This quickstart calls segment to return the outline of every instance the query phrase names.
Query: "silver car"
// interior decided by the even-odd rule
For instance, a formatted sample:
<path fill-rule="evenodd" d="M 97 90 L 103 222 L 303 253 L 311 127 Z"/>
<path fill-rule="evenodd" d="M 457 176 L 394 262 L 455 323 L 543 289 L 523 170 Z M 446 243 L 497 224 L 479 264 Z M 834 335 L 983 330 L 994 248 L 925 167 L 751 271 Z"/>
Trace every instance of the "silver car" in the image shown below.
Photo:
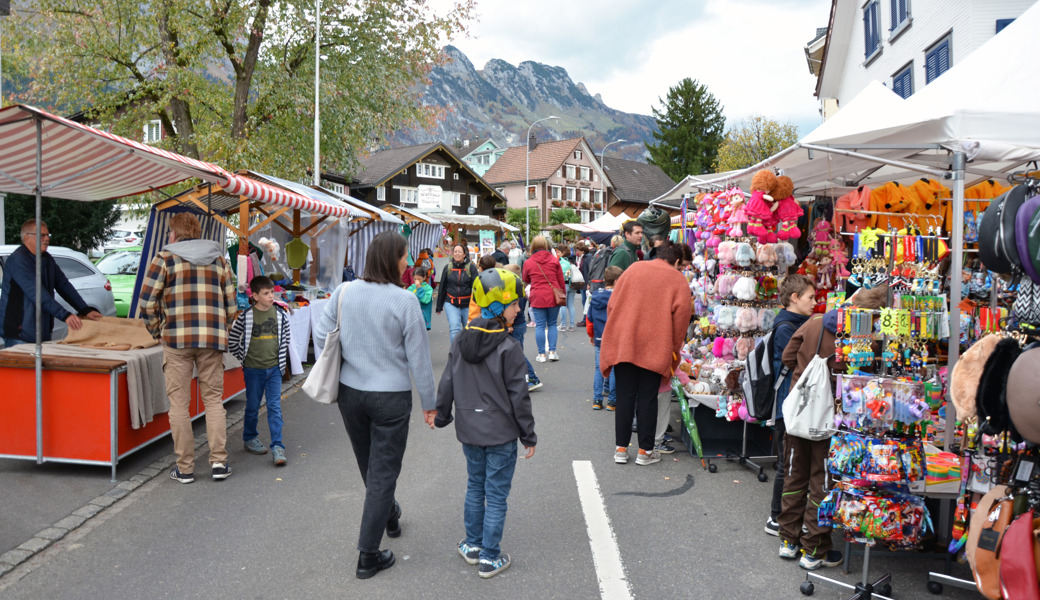
<path fill-rule="evenodd" d="M 97 308 L 103 316 L 117 316 L 110 282 L 84 254 L 64 247 L 50 246 L 47 251 L 55 260 L 58 266 L 76 289 L 87 305 Z M 5 262 L 19 246 L 15 245 L 0 246 L 0 278 L 2 278 Z M 66 336 L 67 327 L 65 323 L 55 319 L 52 340 L 61 340 Z M 76 312 L 59 294 L 55 293 L 56 300 L 67 310 L 74 313 Z"/>

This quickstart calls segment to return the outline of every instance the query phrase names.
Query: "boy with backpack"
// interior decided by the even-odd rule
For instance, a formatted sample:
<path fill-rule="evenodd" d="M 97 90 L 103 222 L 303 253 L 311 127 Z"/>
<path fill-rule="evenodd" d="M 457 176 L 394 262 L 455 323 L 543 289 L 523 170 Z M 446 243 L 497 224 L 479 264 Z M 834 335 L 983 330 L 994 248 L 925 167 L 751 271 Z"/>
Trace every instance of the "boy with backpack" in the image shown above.
<path fill-rule="evenodd" d="M 438 390 L 436 427 L 445 427 L 453 421 L 452 410 L 456 409 L 455 431 L 467 461 L 468 482 L 464 510 L 465 537 L 458 545 L 458 553 L 471 565 L 478 565 L 478 576 L 487 579 L 510 567 L 510 557 L 500 551 L 508 498 L 518 455 L 517 438 L 525 448 L 528 460 L 534 455 L 537 440 L 531 402 L 524 374 L 524 352 L 507 331 L 520 312 L 518 301 L 524 295 L 524 285 L 520 277 L 507 269 L 493 268 L 483 271 L 474 282 L 472 299 L 481 309 L 481 316 L 468 324 L 455 338 Z"/>
<path fill-rule="evenodd" d="M 791 374 L 782 363 L 783 353 L 792 335 L 809 319 L 815 306 L 815 290 L 813 282 L 805 275 L 793 274 L 783 278 L 779 287 L 779 292 L 782 308 L 776 316 L 772 330 L 771 348 L 765 348 L 770 354 L 774 384 L 770 389 L 775 393 L 775 419 L 774 436 L 778 458 L 769 517 L 765 526 L 765 532 L 770 535 L 779 536 L 779 525 L 777 520 L 781 511 L 781 503 L 784 481 L 784 463 L 779 458 L 784 456 L 783 442 L 786 430 L 783 419 L 782 404 L 789 392 L 791 383 Z"/>

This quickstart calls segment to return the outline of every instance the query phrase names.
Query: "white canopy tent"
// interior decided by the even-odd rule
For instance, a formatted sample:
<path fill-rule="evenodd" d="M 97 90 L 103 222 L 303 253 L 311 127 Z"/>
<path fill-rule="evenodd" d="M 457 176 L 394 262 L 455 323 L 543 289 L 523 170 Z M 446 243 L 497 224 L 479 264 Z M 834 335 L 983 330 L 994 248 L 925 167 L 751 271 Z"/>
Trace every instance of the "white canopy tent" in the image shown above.
<path fill-rule="evenodd" d="M 963 255 L 963 217 L 965 184 L 988 178 L 1000 178 L 1032 161 L 1040 161 L 1040 64 L 1034 59 L 1040 52 L 1040 3 L 1035 4 L 985 44 L 909 99 L 903 100 L 879 84 L 874 82 L 837 114 L 794 145 L 749 168 L 701 183 L 705 188 L 738 185 L 747 191 L 753 174 L 763 168 L 775 168 L 794 179 L 797 196 L 816 195 L 839 196 L 860 185 L 875 185 L 887 181 L 911 182 L 923 176 L 946 180 L 952 191 L 953 211 L 950 246 L 953 251 L 950 298 L 960 298 Z M 960 327 L 958 310 L 950 311 L 951 339 L 958 340 Z M 953 404 L 948 402 L 946 443 L 952 442 Z M 957 342 L 949 346 L 949 366 L 952 370 L 960 354 Z"/>

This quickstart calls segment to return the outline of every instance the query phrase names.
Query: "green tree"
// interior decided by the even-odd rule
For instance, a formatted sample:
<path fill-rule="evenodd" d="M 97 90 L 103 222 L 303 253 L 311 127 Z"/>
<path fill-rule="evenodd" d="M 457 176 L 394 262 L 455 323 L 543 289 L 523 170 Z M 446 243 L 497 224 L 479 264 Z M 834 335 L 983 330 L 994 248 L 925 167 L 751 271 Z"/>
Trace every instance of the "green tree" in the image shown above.
<path fill-rule="evenodd" d="M 531 232 L 537 232 L 541 230 L 543 226 L 539 218 L 539 210 L 536 208 L 525 209 L 517 208 L 507 208 L 506 219 L 507 224 L 514 226 L 521 230 L 521 237 L 527 242 L 534 236 L 525 231 L 529 217 Z"/>
<path fill-rule="evenodd" d="M 113 132 L 140 140 L 143 122 L 158 118 L 168 136 L 162 145 L 181 154 L 234 168 L 247 168 L 299 180 L 313 163 L 315 52 L 315 0 L 53 0 L 39 0 L 13 13 L 5 27 L 4 69 L 32 83 L 19 100 L 64 111 L 87 110 L 92 122 L 110 126 Z M 436 14 L 425 0 L 325 0 L 321 4 L 320 51 L 323 57 L 320 79 L 322 169 L 352 173 L 358 154 L 400 127 L 429 125 L 442 109 L 421 106 L 418 97 L 430 67 L 445 58 L 439 49 L 443 41 L 465 31 L 474 7 L 474 0 L 460 0 L 443 14 Z"/>
<path fill-rule="evenodd" d="M 799 138 L 796 125 L 786 122 L 781 122 L 758 115 L 753 115 L 737 123 L 727 133 L 719 148 L 715 171 L 722 172 L 746 168 L 754 165 L 797 142 Z"/>
<path fill-rule="evenodd" d="M 52 235 L 51 244 L 55 246 L 64 246 L 86 253 L 93 248 L 99 247 L 107 238 L 122 216 L 117 201 L 88 202 L 48 198 L 44 197 L 41 201 L 41 216 Z M 24 222 L 35 217 L 35 196 L 14 194 L 9 194 L 4 203 L 5 231 L 6 240 L 11 244 L 20 244 L 20 230 Z"/>
<path fill-rule="evenodd" d="M 659 131 L 652 132 L 657 144 L 648 144 L 647 149 L 650 155 L 649 162 L 660 167 L 672 180 L 679 181 L 688 175 L 706 173 L 715 162 L 719 145 L 723 138 L 725 123 L 722 106 L 703 84 L 687 77 L 669 90 L 662 109 L 651 108 Z"/>
<path fill-rule="evenodd" d="M 551 211 L 549 225 L 554 226 L 569 223 L 579 223 L 581 220 L 579 215 L 575 210 L 568 208 L 556 208 Z M 559 241 L 576 238 L 577 232 L 567 229 L 555 231 L 553 237 L 555 241 Z"/>

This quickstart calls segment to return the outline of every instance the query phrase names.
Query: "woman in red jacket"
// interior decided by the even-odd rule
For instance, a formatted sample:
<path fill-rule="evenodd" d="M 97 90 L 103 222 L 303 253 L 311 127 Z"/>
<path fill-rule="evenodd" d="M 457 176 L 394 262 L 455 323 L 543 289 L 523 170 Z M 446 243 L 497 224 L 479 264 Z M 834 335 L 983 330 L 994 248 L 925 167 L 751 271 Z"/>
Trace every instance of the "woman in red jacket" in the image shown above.
<path fill-rule="evenodd" d="M 539 352 L 535 362 L 555 361 L 559 360 L 556 350 L 558 332 L 557 323 L 560 308 L 556 303 L 553 287 L 566 290 L 560 262 L 549 250 L 549 242 L 542 236 L 536 236 L 531 242 L 531 257 L 523 264 L 523 281 L 531 285 L 530 303 L 535 319 L 535 330 L 536 344 Z M 548 333 L 548 353 L 546 356 L 546 333 Z"/>

